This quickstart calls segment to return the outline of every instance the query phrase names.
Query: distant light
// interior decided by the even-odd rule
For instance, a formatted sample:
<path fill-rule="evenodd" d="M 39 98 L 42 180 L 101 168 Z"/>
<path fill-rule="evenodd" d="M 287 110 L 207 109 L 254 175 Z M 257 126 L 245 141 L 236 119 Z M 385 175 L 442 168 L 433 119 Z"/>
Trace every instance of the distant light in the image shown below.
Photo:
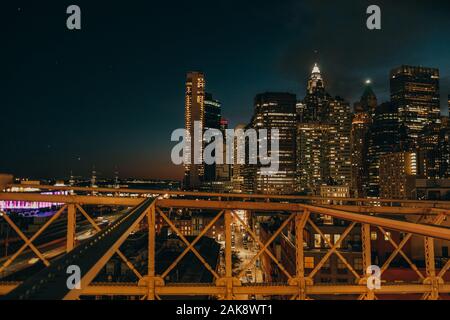
<path fill-rule="evenodd" d="M 366 85 L 367 83 L 367 85 L 372 83 L 373 82 L 369 79 L 368 78 L 365 82 Z"/>

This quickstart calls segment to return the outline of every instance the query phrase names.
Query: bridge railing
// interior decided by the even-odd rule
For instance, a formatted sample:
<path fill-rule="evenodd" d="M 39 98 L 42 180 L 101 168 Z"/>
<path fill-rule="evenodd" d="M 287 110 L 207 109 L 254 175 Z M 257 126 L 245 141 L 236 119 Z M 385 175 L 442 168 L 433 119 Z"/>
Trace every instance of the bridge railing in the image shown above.
<path fill-rule="evenodd" d="M 160 299 L 169 295 L 207 295 L 222 299 L 240 299 L 250 296 L 278 296 L 294 299 L 306 299 L 344 295 L 354 296 L 360 299 L 374 299 L 393 295 L 418 294 L 425 299 L 436 299 L 446 297 L 450 292 L 450 283 L 445 280 L 450 266 L 450 261 L 437 269 L 434 246 L 436 241 L 447 243 L 450 239 L 450 230 L 442 225 L 448 222 L 447 202 L 424 203 L 420 202 L 402 202 L 402 207 L 353 205 L 329 202 L 335 199 L 310 199 L 307 203 L 300 202 L 308 199 L 266 196 L 192 193 L 177 192 L 170 195 L 165 192 L 140 215 L 139 222 L 146 221 L 148 228 L 148 263 L 145 272 L 139 270 L 118 250 L 132 231 L 127 229 L 111 250 L 118 253 L 139 280 L 133 284 L 122 284 L 116 283 L 102 284 L 90 283 L 101 270 L 98 266 L 91 272 L 92 280 L 84 283 L 81 290 L 72 290 L 68 298 L 91 295 L 122 296 L 138 296 L 143 299 Z M 5 192 L 0 194 L 0 199 L 17 197 L 29 201 L 45 201 L 64 203 L 58 214 L 66 213 L 71 216 L 67 234 L 67 253 L 75 249 L 73 216 L 77 210 L 100 232 L 100 228 L 81 206 L 85 204 L 140 206 L 149 194 L 148 190 L 135 197 L 104 196 L 99 193 L 111 191 L 98 189 L 96 196 L 89 195 L 90 189 L 83 189 L 86 195 L 53 196 L 49 195 Z M 371 288 L 366 284 L 372 275 L 366 272 L 368 267 L 373 265 L 372 256 L 373 242 L 371 238 L 373 230 L 378 230 L 393 249 L 380 268 L 382 280 L 396 256 L 401 256 L 417 277 L 414 281 L 408 280 L 400 284 L 392 284 L 385 279 L 380 288 Z M 155 255 L 157 224 L 162 220 L 185 245 L 185 249 L 164 271 L 157 272 Z M 188 253 L 192 253 L 211 274 L 214 280 L 209 284 L 171 284 L 165 279 Z M 220 270 L 210 265 L 194 246 L 217 224 L 222 224 L 224 232 L 224 269 Z M 171 218 L 170 211 L 178 209 L 215 211 L 203 229 L 190 241 Z M 231 225 L 237 221 L 259 247 L 254 256 L 238 270 L 233 270 L 232 232 Z M 254 267 L 258 259 L 271 262 L 278 271 L 283 283 L 261 284 L 242 284 L 244 274 L 250 267 Z M 331 256 L 336 256 L 354 278 L 354 283 L 326 285 L 317 281 L 317 276 Z M 263 240 L 252 224 L 243 220 L 237 210 L 245 210 L 251 217 L 264 212 L 281 217 L 280 225 L 268 233 Z M 361 239 L 361 250 L 362 268 L 356 268 L 345 255 L 342 245 L 348 236 L 358 228 Z M 288 265 L 274 250 L 273 245 L 288 228 L 292 231 L 294 248 L 294 268 Z M 318 224 L 314 216 L 329 216 L 346 222 L 345 227 L 339 238 L 331 240 L 324 230 L 325 226 Z M 315 258 L 314 266 L 305 264 L 306 258 L 311 254 L 304 245 L 306 236 L 313 231 L 325 245 L 321 256 Z M 418 267 L 405 251 L 407 244 L 413 237 L 422 239 L 425 268 Z M 42 232 L 38 231 L 32 238 L 22 237 L 26 247 L 30 247 L 42 261 L 42 254 L 31 244 Z M 15 285 L 0 285 L 0 295 L 9 292 Z M 395 219 L 399 216 L 418 217 L 414 222 Z M 15 229 L 13 221 L 8 221 L 8 215 L 2 214 L 9 225 Z M 392 236 L 395 232 L 403 234 L 402 238 L 397 239 Z M 102 257 L 100 264 L 104 265 L 107 259 Z M 48 227 L 49 221 L 41 228 Z"/>

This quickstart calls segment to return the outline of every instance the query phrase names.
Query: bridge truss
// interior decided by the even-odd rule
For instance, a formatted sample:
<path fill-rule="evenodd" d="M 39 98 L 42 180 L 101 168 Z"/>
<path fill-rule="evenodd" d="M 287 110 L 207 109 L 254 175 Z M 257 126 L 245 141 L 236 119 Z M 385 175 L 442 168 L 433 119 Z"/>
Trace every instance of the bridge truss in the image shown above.
<path fill-rule="evenodd" d="M 25 243 L 0 266 L 0 276 L 28 247 L 47 267 L 31 279 L 23 282 L 0 282 L 0 295 L 12 299 L 56 298 L 67 299 L 77 299 L 90 296 L 129 297 L 152 300 L 173 296 L 208 296 L 213 298 L 230 300 L 258 296 L 305 300 L 337 297 L 363 299 L 382 299 L 388 296 L 401 298 L 407 295 L 419 295 L 423 299 L 449 298 L 450 282 L 445 280 L 450 267 L 450 261 L 436 269 L 434 241 L 450 241 L 450 229 L 446 227 L 450 205 L 446 202 L 352 199 L 285 196 L 229 194 L 96 188 L 82 188 L 41 186 L 49 190 L 71 190 L 84 195 L 49 195 L 36 193 L 14 192 L 0 192 L 0 200 L 14 200 L 48 202 L 63 204 L 57 212 L 31 237 L 27 237 L 7 214 L 1 213 L 0 219 L 4 219 Z M 371 252 L 371 230 L 378 230 L 392 246 L 393 250 L 381 267 L 381 280 L 396 256 L 401 256 L 417 276 L 417 280 L 399 282 L 392 279 L 382 282 L 380 289 L 369 289 L 367 267 L 373 264 Z M 164 271 L 157 272 L 155 254 L 157 219 L 162 220 L 185 245 L 185 249 Z M 66 254 L 55 260 L 48 259 L 33 243 L 53 222 L 64 214 L 67 218 Z M 212 283 L 172 283 L 165 280 L 188 253 L 193 254 L 212 275 Z M 237 220 L 249 235 L 259 246 L 259 250 L 241 269 L 233 272 L 231 224 Z M 209 264 L 195 246 L 216 224 L 222 224 L 224 232 L 224 270 L 220 271 Z M 145 227 L 148 233 L 148 257 L 146 273 L 140 272 L 120 250 L 127 238 L 139 225 Z M 176 209 L 207 210 L 216 212 L 205 227 L 190 241 L 171 218 L 169 212 Z M 132 271 L 138 280 L 133 283 L 101 283 L 92 281 L 115 253 Z M 257 260 L 263 256 L 273 262 L 279 269 L 285 281 L 273 283 L 243 283 L 242 278 L 247 269 L 254 266 Z M 334 254 L 354 277 L 354 283 L 336 284 L 324 284 L 315 282 L 315 276 Z M 264 240 L 257 235 L 251 223 L 246 222 L 237 214 L 237 210 L 244 210 L 252 215 L 258 213 L 276 214 L 282 218 L 280 225 Z M 100 205 L 133 207 L 124 216 L 103 230 L 82 206 L 86 205 Z M 289 227 L 294 230 L 295 267 L 290 270 L 271 249 L 271 244 Z M 346 258 L 341 249 L 341 244 L 355 228 L 360 228 L 362 268 L 358 270 Z M 304 246 L 306 228 L 319 235 L 327 248 L 313 268 L 306 268 L 304 262 L 308 252 Z M 345 230 L 333 244 L 313 218 L 317 215 L 325 215 L 347 222 Z M 98 232 L 88 244 L 76 246 L 76 215 L 78 211 Z M 66 276 L 65 265 L 85 261 L 80 289 L 64 290 Z M 413 237 L 422 237 L 425 268 L 418 267 L 403 249 Z M 399 215 L 416 217 L 416 223 L 395 219 Z M 392 232 L 401 232 L 404 236 L 398 242 L 391 236 Z M 54 280 L 45 282 L 46 277 Z"/>

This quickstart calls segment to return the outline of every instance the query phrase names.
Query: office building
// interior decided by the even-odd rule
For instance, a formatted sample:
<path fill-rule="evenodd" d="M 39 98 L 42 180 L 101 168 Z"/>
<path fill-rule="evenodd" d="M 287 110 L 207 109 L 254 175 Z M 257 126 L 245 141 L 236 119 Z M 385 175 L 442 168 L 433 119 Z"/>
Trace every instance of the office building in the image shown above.
<path fill-rule="evenodd" d="M 186 138 L 186 142 L 190 147 L 190 158 L 185 160 L 185 171 L 184 184 L 185 188 L 194 189 L 198 187 L 203 179 L 204 175 L 203 152 L 204 145 L 203 140 L 203 130 L 205 126 L 205 78 L 203 73 L 199 72 L 189 72 L 186 77 L 185 92 L 185 128 L 190 135 Z M 199 132 L 194 135 L 194 123 L 199 122 Z M 196 155 L 194 147 L 195 143 L 201 148 L 200 152 Z"/>
<path fill-rule="evenodd" d="M 380 180 L 380 159 L 382 155 L 399 151 L 400 147 L 399 141 L 400 139 L 400 133 L 398 115 L 398 107 L 392 103 L 384 103 L 377 107 L 369 132 L 368 155 L 368 164 L 369 182 L 367 194 L 368 197 L 377 198 L 380 196 L 379 184 Z"/>
<path fill-rule="evenodd" d="M 440 111 L 439 74 L 439 69 L 416 66 L 408 66 L 404 65 L 392 70 L 390 74 L 390 87 L 391 101 L 398 106 L 398 112 L 400 124 L 404 126 L 406 131 L 404 136 L 402 137 L 403 143 L 408 150 L 414 150 L 418 145 L 419 134 L 426 125 L 439 121 Z"/>
<path fill-rule="evenodd" d="M 351 178 L 351 191 L 353 196 L 358 197 L 366 197 L 367 195 L 368 182 L 369 178 L 368 167 L 368 135 L 371 123 L 371 117 L 369 113 L 364 111 L 361 111 L 354 114 L 352 121 L 351 138 L 351 163 L 352 167 Z"/>
<path fill-rule="evenodd" d="M 380 197 L 383 199 L 408 199 L 410 194 L 411 187 L 410 189 L 411 178 L 415 178 L 417 174 L 417 157 L 415 152 L 409 152 L 401 151 L 403 152 L 388 153 L 380 156 L 380 171 L 379 169 L 380 176 Z"/>
<path fill-rule="evenodd" d="M 351 123 L 352 119 L 351 118 L 350 105 L 341 98 L 337 97 L 330 100 L 328 110 L 328 117 L 327 121 L 330 129 L 328 137 L 328 147 L 329 179 L 333 185 L 337 185 L 346 186 L 350 185 L 351 179 L 351 146 L 350 141 Z"/>
<path fill-rule="evenodd" d="M 321 184 L 326 183 L 324 178 L 329 176 L 328 145 L 326 142 L 329 139 L 330 125 L 318 122 L 309 122 L 307 123 L 298 123 L 297 128 L 297 175 L 298 191 L 303 193 L 312 194 L 317 194 L 317 189 Z"/>
<path fill-rule="evenodd" d="M 256 166 L 256 179 L 255 192 L 266 194 L 287 194 L 295 192 L 296 163 L 295 159 L 296 147 L 296 98 L 295 94 L 275 92 L 266 92 L 256 96 L 254 100 L 254 115 L 252 121 L 252 128 L 257 130 L 262 129 L 267 129 L 268 133 L 267 137 L 268 157 L 277 162 L 278 170 L 269 174 L 263 174 L 262 168 L 270 165 L 261 165 L 262 155 L 258 153 L 258 163 Z M 273 131 L 278 129 L 279 146 L 279 150 L 271 150 L 271 142 Z M 257 144 L 261 144 L 262 139 L 259 135 Z"/>
<path fill-rule="evenodd" d="M 221 130 L 220 124 L 221 118 L 221 102 L 213 98 L 212 94 L 208 93 L 205 93 L 204 106 L 204 119 L 205 123 L 204 128 L 205 131 L 209 129 L 216 129 Z M 216 170 L 217 166 L 214 162 L 214 164 L 204 164 L 204 177 L 203 182 L 211 182 L 216 180 Z M 212 155 L 215 156 L 215 154 Z"/>

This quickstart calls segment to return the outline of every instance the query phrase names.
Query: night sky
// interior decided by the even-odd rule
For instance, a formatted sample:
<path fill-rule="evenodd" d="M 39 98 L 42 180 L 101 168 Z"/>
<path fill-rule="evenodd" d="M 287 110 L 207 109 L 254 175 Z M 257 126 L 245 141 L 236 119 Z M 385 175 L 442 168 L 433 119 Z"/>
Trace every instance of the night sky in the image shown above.
<path fill-rule="evenodd" d="M 447 114 L 446 97 L 450 92 L 450 1 L 338 1 L 334 0 L 282 1 L 215 0 L 203 1 L 77 1 L 8 1 L 2 1 L 0 12 L 1 43 L 0 104 L 1 110 L 0 171 L 37 178 L 52 177 L 67 177 L 71 169 L 75 175 L 88 176 L 94 164 L 100 176 L 109 177 L 118 168 L 121 177 L 182 178 L 182 168 L 170 165 L 171 131 L 184 126 L 184 80 L 187 71 L 197 70 L 205 72 L 208 91 L 223 103 L 223 113 L 233 126 L 250 119 L 254 94 L 268 90 L 293 92 L 303 99 L 309 74 L 315 60 L 320 65 L 328 91 L 333 95 L 340 95 L 352 103 L 361 96 L 364 79 L 372 78 L 375 92 L 381 101 L 389 99 L 388 73 L 391 68 L 403 64 L 421 65 L 440 68 L 441 75 L 442 111 Z M 371 31 L 366 28 L 366 7 L 377 3 L 382 9 L 382 31 Z M 82 31 L 71 31 L 66 28 L 66 7 L 72 4 L 80 5 L 82 12 Z"/>

